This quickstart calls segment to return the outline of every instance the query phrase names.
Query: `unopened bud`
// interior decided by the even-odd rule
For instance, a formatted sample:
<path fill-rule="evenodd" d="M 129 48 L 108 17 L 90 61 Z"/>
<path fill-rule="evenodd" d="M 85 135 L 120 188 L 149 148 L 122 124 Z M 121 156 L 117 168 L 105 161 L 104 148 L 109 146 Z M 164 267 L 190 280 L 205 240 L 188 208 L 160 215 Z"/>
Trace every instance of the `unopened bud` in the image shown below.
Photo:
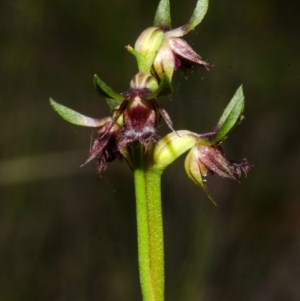
<path fill-rule="evenodd" d="M 156 53 L 159 49 L 164 39 L 164 31 L 157 27 L 149 27 L 142 32 L 136 41 L 134 49 L 138 52 L 144 57 L 148 57 L 154 55 L 152 54 L 156 55 Z"/>
<path fill-rule="evenodd" d="M 141 33 L 141 34 L 138 38 L 135 44 L 134 50 L 138 53 L 140 58 L 138 58 L 139 70 L 142 71 L 150 72 L 154 59 L 162 44 L 164 40 L 165 36 L 163 30 L 157 27 L 149 27 Z"/>
<path fill-rule="evenodd" d="M 133 89 L 140 89 L 138 90 L 146 89 L 150 90 L 152 92 L 156 91 L 158 89 L 159 85 L 156 78 L 149 73 L 145 72 L 139 72 L 139 73 L 135 75 L 130 83 L 130 88 Z"/>
<path fill-rule="evenodd" d="M 154 160 L 155 168 L 162 169 L 166 168 L 169 165 L 185 152 L 192 148 L 195 144 L 197 140 L 197 134 L 186 130 L 182 130 L 170 133 L 161 139 L 157 144 L 154 149 L 154 154 L 153 156 Z"/>

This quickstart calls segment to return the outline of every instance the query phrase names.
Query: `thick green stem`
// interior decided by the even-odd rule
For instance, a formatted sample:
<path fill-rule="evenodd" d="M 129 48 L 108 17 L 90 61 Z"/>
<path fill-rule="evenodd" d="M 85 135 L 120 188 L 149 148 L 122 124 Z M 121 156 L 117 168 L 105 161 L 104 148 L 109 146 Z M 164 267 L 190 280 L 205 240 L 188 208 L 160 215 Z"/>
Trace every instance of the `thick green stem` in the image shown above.
<path fill-rule="evenodd" d="M 164 252 L 163 229 L 162 209 L 161 200 L 161 179 L 162 171 L 149 168 L 146 173 L 146 186 L 148 206 L 148 222 L 149 226 L 150 260 L 150 266 L 152 278 L 153 287 L 155 287 L 156 297 L 155 301 L 164 301 Z"/>
<path fill-rule="evenodd" d="M 161 202 L 161 170 L 152 169 L 152 155 L 145 153 L 144 147 L 138 146 L 133 150 L 135 187 L 136 197 L 137 219 L 138 241 L 139 268 L 140 272 L 140 279 L 143 298 L 143 301 L 164 301 L 164 257 L 163 234 L 163 228 Z"/>

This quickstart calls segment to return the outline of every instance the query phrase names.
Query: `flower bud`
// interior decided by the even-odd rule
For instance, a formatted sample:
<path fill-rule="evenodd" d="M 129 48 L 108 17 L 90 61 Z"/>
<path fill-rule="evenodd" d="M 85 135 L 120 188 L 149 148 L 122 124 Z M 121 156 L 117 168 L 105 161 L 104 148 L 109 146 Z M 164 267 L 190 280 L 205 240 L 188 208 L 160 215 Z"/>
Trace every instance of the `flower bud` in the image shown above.
<path fill-rule="evenodd" d="M 137 40 L 135 44 L 134 49 L 141 57 L 138 61 L 140 71 L 143 71 L 150 72 L 151 68 L 152 65 L 155 57 L 162 44 L 165 37 L 163 30 L 157 27 L 149 27 L 141 33 Z"/>
<path fill-rule="evenodd" d="M 160 140 L 155 147 L 153 156 L 154 160 L 155 168 L 164 169 L 185 152 L 194 146 L 197 140 L 197 135 L 189 131 L 185 130 L 181 130 L 179 131 L 170 133 Z"/>
<path fill-rule="evenodd" d="M 150 90 L 152 92 L 156 91 L 158 89 L 159 85 L 156 78 L 149 73 L 143 72 L 139 72 L 139 73 L 135 75 L 130 83 L 130 88 L 133 89 L 140 89 L 138 90 L 146 89 Z"/>
<path fill-rule="evenodd" d="M 142 56 L 147 57 L 152 56 L 154 52 L 156 54 L 162 43 L 164 38 L 164 31 L 157 27 L 149 27 L 142 32 L 136 41 L 134 49 L 142 55 Z"/>

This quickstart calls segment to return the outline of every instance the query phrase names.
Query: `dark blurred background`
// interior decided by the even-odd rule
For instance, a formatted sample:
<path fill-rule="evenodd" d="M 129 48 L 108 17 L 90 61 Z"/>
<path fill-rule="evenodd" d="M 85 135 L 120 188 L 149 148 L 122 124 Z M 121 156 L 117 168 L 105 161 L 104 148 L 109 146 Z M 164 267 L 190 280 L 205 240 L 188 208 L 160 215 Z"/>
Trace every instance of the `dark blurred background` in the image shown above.
<path fill-rule="evenodd" d="M 79 168 L 86 158 L 95 131 L 65 123 L 49 106 L 49 97 L 88 116 L 103 117 L 109 113 L 105 100 L 97 95 L 92 85 L 92 76 L 96 73 L 117 91 L 126 91 L 130 80 L 137 70 L 134 58 L 124 49 L 124 45 L 133 44 L 141 31 L 151 25 L 158 1 L 127 0 L 65 1 L 2 0 L 0 6 L 0 132 L 0 301 L 39 300 L 71 301 L 99 300 L 104 301 L 141 300 L 137 264 L 135 206 L 132 173 L 125 163 L 113 162 L 101 177 L 96 174 L 95 163 Z M 236 160 L 246 157 L 255 167 L 240 183 L 214 177 L 208 178 L 208 185 L 218 204 L 215 208 L 203 193 L 186 177 L 183 167 L 183 158 L 166 170 L 163 179 L 163 197 L 166 255 L 166 300 L 179 301 L 251 300 L 260 301 L 287 301 L 300 300 L 300 189 L 299 177 L 300 159 L 299 129 L 300 43 L 300 1 L 229 1 L 211 1 L 208 13 L 202 23 L 185 38 L 198 53 L 215 66 L 208 72 L 199 69 L 186 80 L 184 73 L 175 75 L 173 96 L 159 101 L 172 117 L 176 129 L 187 129 L 197 132 L 209 131 L 216 123 L 221 113 L 239 85 L 243 83 L 246 100 L 245 119 L 230 135 L 223 145 L 227 155 Z M 188 21 L 197 0 L 175 1 L 171 3 L 173 27 L 177 27 Z M 166 134 L 167 128 L 162 124 L 161 132 Z"/>

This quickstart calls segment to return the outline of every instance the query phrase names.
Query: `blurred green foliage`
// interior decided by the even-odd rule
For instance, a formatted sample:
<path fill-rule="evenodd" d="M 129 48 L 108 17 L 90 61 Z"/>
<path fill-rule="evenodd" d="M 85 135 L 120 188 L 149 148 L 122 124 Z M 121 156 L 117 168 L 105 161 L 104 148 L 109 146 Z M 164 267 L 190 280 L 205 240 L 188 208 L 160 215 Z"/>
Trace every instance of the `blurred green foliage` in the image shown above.
<path fill-rule="evenodd" d="M 0 5 L 0 124 L 1 128 L 0 155 L 0 301 L 43 300 L 101 301 L 141 300 L 138 279 L 135 214 L 132 173 L 125 163 L 114 162 L 101 177 L 95 173 L 96 169 L 93 163 L 83 168 L 78 167 L 86 159 L 93 131 L 68 124 L 53 112 L 49 105 L 49 97 L 88 116 L 101 117 L 107 116 L 109 111 L 104 100 L 97 95 L 92 86 L 92 78 L 95 73 L 117 91 L 127 90 L 130 79 L 137 71 L 135 60 L 123 47 L 129 44 L 133 45 L 141 31 L 152 24 L 157 3 L 153 1 L 132 0 L 64 1 L 3 0 Z M 300 162 L 299 126 L 300 62 L 299 15 L 300 3 L 295 1 L 288 4 L 281 1 L 211 1 L 208 13 L 198 29 L 186 37 L 198 53 L 214 65 L 210 72 L 198 70 L 186 80 L 184 75 L 176 74 L 173 97 L 160 102 L 172 117 L 175 128 L 203 132 L 211 129 L 238 86 L 243 83 L 246 100 L 245 119 L 231 134 L 224 144 L 227 155 L 237 159 L 247 157 L 254 166 L 248 177 L 239 184 L 232 181 L 212 178 L 208 184 L 218 204 L 216 209 L 200 190 L 185 177 L 182 159 L 165 171 L 163 192 L 165 221 L 166 269 L 166 300 L 216 300 L 295 301 L 300 299 L 299 277 L 300 225 L 300 191 L 298 182 Z M 195 1 L 171 1 L 173 27 L 182 24 L 191 14 Z"/>

